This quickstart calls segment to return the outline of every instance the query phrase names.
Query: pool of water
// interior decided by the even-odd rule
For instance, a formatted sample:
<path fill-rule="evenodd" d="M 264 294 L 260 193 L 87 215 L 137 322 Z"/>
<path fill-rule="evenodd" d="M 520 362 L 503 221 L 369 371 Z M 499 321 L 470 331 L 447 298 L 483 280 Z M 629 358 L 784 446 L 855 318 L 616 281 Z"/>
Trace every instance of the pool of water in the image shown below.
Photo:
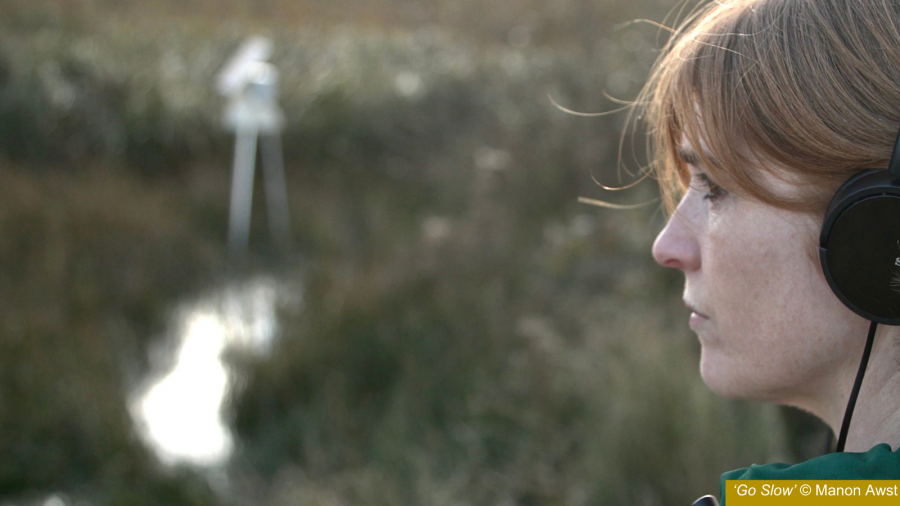
<path fill-rule="evenodd" d="M 235 381 L 234 374 L 223 361 L 223 352 L 234 346 L 248 353 L 268 354 L 278 334 L 277 310 L 287 304 L 296 305 L 301 303 L 301 289 L 270 278 L 257 278 L 249 281 L 226 286 L 199 299 L 185 304 L 175 314 L 167 347 L 158 353 L 163 359 L 140 389 L 131 397 L 131 412 L 140 434 L 165 464 L 186 463 L 201 466 L 215 466 L 227 460 L 234 446 L 232 435 L 222 417 L 222 405 Z"/>

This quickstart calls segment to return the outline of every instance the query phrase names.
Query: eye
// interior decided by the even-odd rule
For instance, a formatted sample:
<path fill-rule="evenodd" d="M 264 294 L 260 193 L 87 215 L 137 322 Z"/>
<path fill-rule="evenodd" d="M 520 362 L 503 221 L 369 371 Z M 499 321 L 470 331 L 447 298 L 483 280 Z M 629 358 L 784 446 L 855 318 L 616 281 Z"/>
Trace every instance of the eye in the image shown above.
<path fill-rule="evenodd" d="M 695 177 L 706 191 L 702 198 L 705 200 L 714 201 L 724 197 L 728 193 L 726 190 L 710 179 L 708 175 L 704 173 L 696 173 Z"/>

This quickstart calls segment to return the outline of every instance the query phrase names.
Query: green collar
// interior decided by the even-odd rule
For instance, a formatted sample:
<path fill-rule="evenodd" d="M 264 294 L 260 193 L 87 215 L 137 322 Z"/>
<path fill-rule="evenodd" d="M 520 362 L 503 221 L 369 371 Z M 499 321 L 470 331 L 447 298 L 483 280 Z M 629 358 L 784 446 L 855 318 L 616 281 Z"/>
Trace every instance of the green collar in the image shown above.
<path fill-rule="evenodd" d="M 900 480 L 900 451 L 892 452 L 889 444 L 878 444 L 867 452 L 861 453 L 831 453 L 794 465 L 780 463 L 764 465 L 756 465 L 724 473 L 720 479 L 720 494 L 722 506 L 726 505 L 724 496 L 726 480 L 813 480 L 836 479 L 849 480 L 858 479 L 881 480 Z"/>

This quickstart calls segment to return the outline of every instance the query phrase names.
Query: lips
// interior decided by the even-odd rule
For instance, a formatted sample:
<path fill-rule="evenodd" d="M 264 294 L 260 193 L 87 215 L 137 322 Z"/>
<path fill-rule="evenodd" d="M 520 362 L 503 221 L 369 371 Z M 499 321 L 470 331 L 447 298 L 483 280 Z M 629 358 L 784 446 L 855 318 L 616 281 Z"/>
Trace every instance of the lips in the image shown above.
<path fill-rule="evenodd" d="M 693 314 L 692 312 L 689 321 L 689 326 L 694 330 L 698 330 L 699 327 L 708 321 L 708 318 L 695 312 Z"/>
<path fill-rule="evenodd" d="M 690 316 L 689 325 L 693 330 L 697 330 L 700 326 L 709 320 L 709 317 L 705 314 L 699 311 L 692 305 L 685 300 L 685 304 L 692 312 Z"/>
<path fill-rule="evenodd" d="M 688 309 L 689 309 L 693 312 L 692 313 L 706 319 L 709 319 L 708 315 L 707 315 L 700 311 L 694 306 L 692 304 L 685 300 L 684 302 Z"/>

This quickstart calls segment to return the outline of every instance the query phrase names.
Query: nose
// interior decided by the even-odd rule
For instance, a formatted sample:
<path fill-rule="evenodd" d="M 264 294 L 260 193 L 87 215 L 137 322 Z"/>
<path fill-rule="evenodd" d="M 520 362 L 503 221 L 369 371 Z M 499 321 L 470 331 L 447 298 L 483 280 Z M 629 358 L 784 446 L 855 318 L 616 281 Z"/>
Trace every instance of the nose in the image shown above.
<path fill-rule="evenodd" d="M 657 237 L 653 244 L 652 253 L 656 262 L 665 267 L 676 268 L 686 272 L 693 271 L 699 269 L 701 264 L 700 248 L 695 236 L 691 231 L 691 227 L 677 209 L 664 228 Z"/>

